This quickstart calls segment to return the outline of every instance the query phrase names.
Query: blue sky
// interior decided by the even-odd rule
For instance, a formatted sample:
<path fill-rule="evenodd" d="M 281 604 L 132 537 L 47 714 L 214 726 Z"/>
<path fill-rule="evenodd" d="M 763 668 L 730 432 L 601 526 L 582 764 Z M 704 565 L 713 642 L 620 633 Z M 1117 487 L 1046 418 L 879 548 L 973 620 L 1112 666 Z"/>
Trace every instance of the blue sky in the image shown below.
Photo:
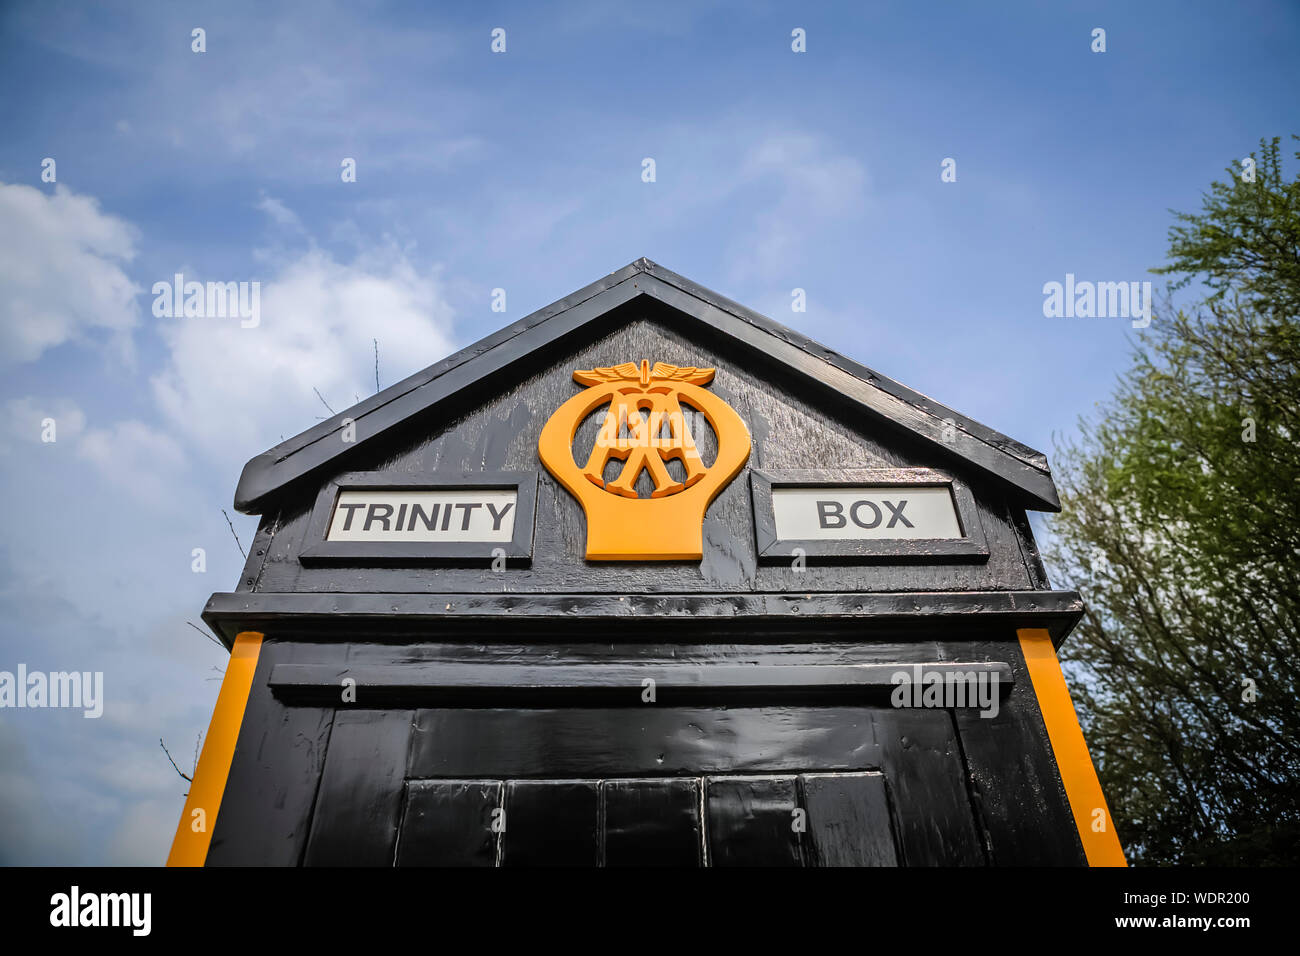
<path fill-rule="evenodd" d="M 161 735 L 187 770 L 214 701 L 225 653 L 189 628 L 211 591 L 232 589 L 243 564 L 222 515 L 244 461 L 327 414 L 314 388 L 338 411 L 374 390 L 372 339 L 378 338 L 383 386 L 643 255 L 1050 454 L 1125 368 L 1132 331 L 1125 319 L 1045 319 L 1042 286 L 1070 274 L 1096 281 L 1142 281 L 1163 259 L 1170 209 L 1194 210 L 1205 187 L 1264 137 L 1300 131 L 1300 7 L 1293 3 L 611 4 L 218 3 L 5 4 L 0 17 L 0 482 L 7 514 L 0 544 L 0 668 L 104 670 L 107 702 L 98 721 L 72 711 L 0 711 L 0 862 L 161 863 L 185 790 L 156 744 Z M 189 279 L 262 282 L 261 325 L 246 330 L 235 320 L 154 318 L 151 286 L 179 271 Z M 246 547 L 256 519 L 231 514 Z M 491 312 L 491 289 L 506 289 L 507 313 Z M 956 159 L 957 182 L 940 182 L 941 160 Z M 807 53 L 791 52 L 793 28 L 807 30 Z M 794 287 L 807 290 L 807 312 L 790 311 Z M 506 53 L 489 50 L 494 27 L 506 29 Z M 57 442 L 39 441 L 45 417 L 57 421 Z M 356 183 L 340 181 L 343 158 L 356 159 Z M 41 181 L 43 158 L 56 160 L 57 183 Z M 1106 29 L 1106 53 L 1090 51 L 1095 27 Z M 191 51 L 193 28 L 206 30 L 206 53 Z M 642 182 L 643 158 L 656 160 L 656 182 Z M 202 547 L 208 570 L 192 572 L 192 549 Z"/>

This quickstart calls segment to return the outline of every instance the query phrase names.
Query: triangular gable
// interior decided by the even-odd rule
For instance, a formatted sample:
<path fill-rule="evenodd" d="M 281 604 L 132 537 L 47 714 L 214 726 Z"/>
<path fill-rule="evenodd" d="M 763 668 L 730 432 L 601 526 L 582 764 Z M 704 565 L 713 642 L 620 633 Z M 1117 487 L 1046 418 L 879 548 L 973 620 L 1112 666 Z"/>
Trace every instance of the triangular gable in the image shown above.
<path fill-rule="evenodd" d="M 378 444 L 407 420 L 431 410 L 498 371 L 586 327 L 639 296 L 649 296 L 719 334 L 771 356 L 796 377 L 836 392 L 873 421 L 883 422 L 911 435 L 1010 487 L 1026 508 L 1059 511 L 1059 500 L 1045 456 L 779 324 L 643 258 L 527 316 L 253 458 L 245 466 L 236 491 L 235 507 L 243 513 L 264 513 L 286 488 L 303 478 L 342 466 L 341 459 Z M 356 440 L 349 443 L 329 439 L 343 429 L 345 418 L 354 421 Z"/>

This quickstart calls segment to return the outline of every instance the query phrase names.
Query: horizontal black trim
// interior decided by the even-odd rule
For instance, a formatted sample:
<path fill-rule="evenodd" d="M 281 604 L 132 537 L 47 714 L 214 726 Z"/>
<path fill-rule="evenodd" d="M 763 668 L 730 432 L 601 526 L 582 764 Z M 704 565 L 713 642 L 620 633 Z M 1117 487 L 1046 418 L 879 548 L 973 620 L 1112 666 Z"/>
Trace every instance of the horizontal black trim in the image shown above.
<path fill-rule="evenodd" d="M 531 665 L 420 662 L 388 665 L 359 665 L 341 668 L 332 665 L 278 664 L 273 668 L 268 682 L 277 697 L 289 703 L 346 706 L 503 706 L 523 704 L 581 706 L 644 706 L 681 704 L 810 701 L 843 702 L 849 700 L 887 698 L 902 681 L 910 683 L 932 678 L 966 680 L 972 674 L 986 682 L 995 675 L 1000 696 L 1009 692 L 1014 679 L 1009 664 L 1002 662 L 945 662 L 830 665 L 634 664 Z M 654 702 L 646 701 L 647 680 L 653 681 Z"/>
<path fill-rule="evenodd" d="M 216 592 L 210 597 L 202 617 L 229 646 L 239 631 L 318 633 L 324 639 L 346 639 L 358 630 L 408 634 L 465 625 L 480 634 L 487 622 L 515 630 L 530 624 L 552 625 L 564 633 L 586 626 L 601 629 L 605 640 L 620 641 L 621 633 L 610 621 L 656 623 L 670 637 L 729 628 L 740 632 L 771 624 L 781 628 L 861 628 L 887 625 L 920 630 L 931 637 L 944 627 L 986 625 L 1047 628 L 1058 646 L 1084 613 L 1079 594 L 1068 591 L 980 591 L 976 592 L 783 593 L 634 594 L 621 597 L 609 594 L 254 592 Z"/>
<path fill-rule="evenodd" d="M 965 483 L 946 473 L 924 468 L 888 469 L 813 469 L 772 471 L 751 469 L 750 474 L 757 550 L 759 561 L 789 563 L 797 551 L 819 563 L 947 563 L 988 561 L 989 549 L 973 496 Z M 954 539 L 780 539 L 777 534 L 772 490 L 783 488 L 905 487 L 943 487 L 950 491 L 963 537 Z"/>
<path fill-rule="evenodd" d="M 643 258 L 528 316 L 259 455 L 245 465 L 236 493 L 235 508 L 246 513 L 263 513 L 286 487 L 327 467 L 337 469 L 342 459 L 414 416 L 429 412 L 467 387 L 481 383 L 640 295 L 650 296 L 735 341 L 768 356 L 840 400 L 847 399 L 872 418 L 915 435 L 1018 489 L 1029 507 L 1055 511 L 1061 507 L 1045 456 L 797 333 Z M 355 441 L 345 444 L 336 439 L 347 421 L 355 428 Z"/>

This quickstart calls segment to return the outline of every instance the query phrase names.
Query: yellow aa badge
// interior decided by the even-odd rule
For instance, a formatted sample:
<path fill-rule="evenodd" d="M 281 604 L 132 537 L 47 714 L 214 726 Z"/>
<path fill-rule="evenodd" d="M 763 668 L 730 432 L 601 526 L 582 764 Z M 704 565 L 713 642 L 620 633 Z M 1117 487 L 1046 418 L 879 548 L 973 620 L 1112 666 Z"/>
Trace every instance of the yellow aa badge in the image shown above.
<path fill-rule="evenodd" d="M 749 456 L 751 442 L 745 423 L 728 404 L 702 387 L 713 380 L 715 370 L 642 361 L 639 367 L 633 363 L 573 372 L 575 381 L 589 387 L 563 404 L 543 426 L 538 453 L 547 470 L 581 503 L 587 519 L 587 560 L 700 560 L 704 514 L 709 504 L 739 471 Z M 573 445 L 579 425 L 592 413 L 607 403 L 608 409 L 588 461 L 582 467 L 574 460 Z M 702 415 L 718 439 L 716 459 L 706 468 L 682 406 Z M 635 485 L 643 472 L 648 472 L 654 486 L 648 497 L 640 497 Z M 624 462 L 616 478 L 607 481 L 604 474 L 611 459 Z M 665 464 L 674 458 L 681 463 L 682 480 L 673 477 Z"/>

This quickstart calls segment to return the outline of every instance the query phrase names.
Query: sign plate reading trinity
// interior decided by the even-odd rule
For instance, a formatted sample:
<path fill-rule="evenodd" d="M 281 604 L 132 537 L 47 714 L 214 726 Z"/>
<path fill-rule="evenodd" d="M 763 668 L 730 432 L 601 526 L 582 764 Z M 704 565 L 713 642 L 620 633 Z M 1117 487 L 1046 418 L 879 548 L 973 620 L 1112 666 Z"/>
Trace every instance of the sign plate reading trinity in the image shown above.
<path fill-rule="evenodd" d="M 947 487 L 923 487 L 914 485 L 889 487 L 773 487 L 771 496 L 777 537 L 784 540 L 961 539 L 963 535 L 951 493 Z"/>
<path fill-rule="evenodd" d="M 426 490 L 404 491 L 374 490 L 343 490 L 338 493 L 326 540 L 334 542 L 511 542 L 514 533 L 517 493 L 514 489 L 477 490 Z"/>

